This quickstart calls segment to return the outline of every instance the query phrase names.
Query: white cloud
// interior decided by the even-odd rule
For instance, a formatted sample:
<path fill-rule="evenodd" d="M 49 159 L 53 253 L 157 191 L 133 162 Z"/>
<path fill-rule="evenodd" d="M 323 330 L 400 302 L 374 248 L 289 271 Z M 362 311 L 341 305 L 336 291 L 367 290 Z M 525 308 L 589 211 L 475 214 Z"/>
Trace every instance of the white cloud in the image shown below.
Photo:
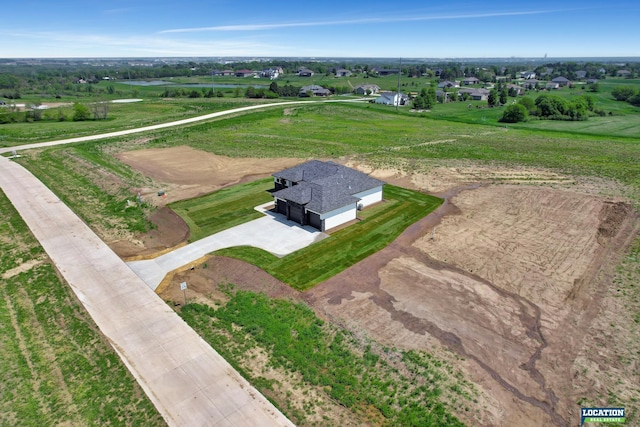
<path fill-rule="evenodd" d="M 186 33 L 216 31 L 220 32 L 231 31 L 259 31 L 285 28 L 321 26 L 351 25 L 360 24 L 383 23 L 413 22 L 441 20 L 468 19 L 478 19 L 495 17 L 514 16 L 544 14 L 558 11 L 549 10 L 534 10 L 530 11 L 520 11 L 498 12 L 476 13 L 444 15 L 434 15 L 411 17 L 366 18 L 350 20 L 325 21 L 285 23 L 265 24 L 246 24 L 187 28 L 163 30 L 158 34 L 177 33 Z"/>

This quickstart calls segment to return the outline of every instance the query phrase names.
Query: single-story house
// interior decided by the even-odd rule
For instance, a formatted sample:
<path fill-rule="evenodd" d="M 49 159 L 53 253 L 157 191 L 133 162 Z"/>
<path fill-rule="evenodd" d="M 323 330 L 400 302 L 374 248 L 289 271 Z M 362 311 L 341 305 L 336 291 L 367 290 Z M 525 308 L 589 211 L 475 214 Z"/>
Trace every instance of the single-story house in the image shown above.
<path fill-rule="evenodd" d="M 463 79 L 462 83 L 464 84 L 462 85 L 472 85 L 477 84 L 479 83 L 479 79 L 475 77 L 468 77 L 464 79 Z"/>
<path fill-rule="evenodd" d="M 313 160 L 273 174 L 274 180 L 274 188 L 271 192 L 275 202 L 275 212 L 286 216 L 288 220 L 294 221 L 302 225 L 309 225 L 322 231 L 328 230 L 356 219 L 358 210 L 382 201 L 382 188 L 385 183 L 366 174 L 335 163 Z"/>
<path fill-rule="evenodd" d="M 254 71 L 243 69 L 244 70 L 239 70 L 235 71 L 235 76 L 238 77 L 247 77 L 255 74 Z"/>
<path fill-rule="evenodd" d="M 484 101 L 488 100 L 488 95 L 489 97 L 490 90 L 482 88 L 463 88 L 458 91 L 458 96 L 461 97 L 466 93 L 470 99 L 478 101 Z"/>
<path fill-rule="evenodd" d="M 448 88 L 459 88 L 460 86 L 460 82 L 458 81 L 451 82 L 451 81 L 446 80 L 439 83 L 438 83 L 437 87 L 439 88 L 443 88 L 447 87 Z"/>
<path fill-rule="evenodd" d="M 549 82 L 545 85 L 545 89 L 550 90 L 559 90 L 561 86 L 560 87 L 560 83 L 556 82 Z"/>
<path fill-rule="evenodd" d="M 619 77 L 625 77 L 625 78 L 630 76 L 631 74 L 632 73 L 628 70 L 624 70 L 624 69 L 622 70 L 618 70 L 616 74 Z"/>
<path fill-rule="evenodd" d="M 557 83 L 561 86 L 566 86 L 570 84 L 572 82 L 566 78 L 562 76 L 560 76 L 551 80 L 552 83 Z"/>
<path fill-rule="evenodd" d="M 524 93 L 524 89 L 522 87 L 515 84 L 507 84 L 506 87 L 507 91 L 511 93 L 511 92 L 515 92 L 517 96 L 518 95 L 522 95 Z"/>
<path fill-rule="evenodd" d="M 587 73 L 588 72 L 584 70 L 580 70 L 575 72 L 576 78 L 581 79 L 587 78 L 586 77 Z"/>
<path fill-rule="evenodd" d="M 308 68 L 302 67 L 297 71 L 298 76 L 303 77 L 312 77 L 314 74 L 314 72 Z"/>
<path fill-rule="evenodd" d="M 537 85 L 539 85 L 541 82 L 539 80 L 535 79 L 530 79 L 523 82 L 522 83 L 522 87 L 526 89 L 535 89 Z"/>
<path fill-rule="evenodd" d="M 383 76 L 392 75 L 400 73 L 400 70 L 398 69 L 381 69 L 375 68 L 371 71 L 373 71 L 379 75 L 379 76 Z"/>
<path fill-rule="evenodd" d="M 591 78 L 587 80 L 587 84 L 594 84 L 598 83 L 598 79 L 594 78 Z"/>
<path fill-rule="evenodd" d="M 331 94 L 330 90 L 318 85 L 308 85 L 302 87 L 299 92 L 299 97 L 307 97 L 311 95 L 316 96 L 328 96 Z"/>
<path fill-rule="evenodd" d="M 450 97 L 451 93 L 442 91 L 444 90 L 436 90 L 436 100 L 439 102 L 444 103 L 449 102 L 451 98 Z"/>
<path fill-rule="evenodd" d="M 375 99 L 375 103 L 380 104 L 398 106 L 407 104 L 409 100 L 408 96 L 404 94 L 395 92 L 383 92 Z"/>
<path fill-rule="evenodd" d="M 536 73 L 532 71 L 522 71 L 524 72 L 520 72 L 520 77 L 525 79 L 526 80 L 532 79 L 536 78 Z"/>
<path fill-rule="evenodd" d="M 355 87 L 354 92 L 359 95 L 362 95 L 377 94 L 380 92 L 380 88 L 378 85 L 372 84 L 363 84 Z"/>
<path fill-rule="evenodd" d="M 347 77 L 351 76 L 351 71 L 346 69 L 340 68 L 335 70 L 335 76 L 338 77 Z"/>

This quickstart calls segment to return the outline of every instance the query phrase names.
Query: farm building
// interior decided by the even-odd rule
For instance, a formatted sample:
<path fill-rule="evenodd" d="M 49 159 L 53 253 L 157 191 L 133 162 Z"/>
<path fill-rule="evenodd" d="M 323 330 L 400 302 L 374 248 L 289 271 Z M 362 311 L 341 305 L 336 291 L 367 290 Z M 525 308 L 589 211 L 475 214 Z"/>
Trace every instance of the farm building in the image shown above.
<path fill-rule="evenodd" d="M 331 162 L 313 160 L 273 174 L 274 180 L 274 188 L 271 192 L 275 202 L 275 211 L 302 225 L 309 225 L 322 231 L 328 230 L 356 219 L 358 210 L 378 202 L 382 201 L 382 190 L 384 182 L 350 168 Z"/>

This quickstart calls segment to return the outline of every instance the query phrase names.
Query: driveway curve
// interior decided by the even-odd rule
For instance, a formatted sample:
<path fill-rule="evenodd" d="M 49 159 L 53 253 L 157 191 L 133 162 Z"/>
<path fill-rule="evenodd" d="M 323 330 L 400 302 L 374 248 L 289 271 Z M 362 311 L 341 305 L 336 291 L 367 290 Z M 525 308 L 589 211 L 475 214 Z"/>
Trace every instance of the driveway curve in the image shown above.
<path fill-rule="evenodd" d="M 207 254 L 223 248 L 239 246 L 251 246 L 265 250 L 279 257 L 289 254 L 329 236 L 309 226 L 302 226 L 279 215 L 264 211 L 264 205 L 255 208 L 259 211 L 263 212 L 265 216 L 222 231 L 189 244 L 152 259 L 128 262 L 129 266 L 151 289 L 155 291 L 166 275 L 172 271 L 196 261 Z"/>

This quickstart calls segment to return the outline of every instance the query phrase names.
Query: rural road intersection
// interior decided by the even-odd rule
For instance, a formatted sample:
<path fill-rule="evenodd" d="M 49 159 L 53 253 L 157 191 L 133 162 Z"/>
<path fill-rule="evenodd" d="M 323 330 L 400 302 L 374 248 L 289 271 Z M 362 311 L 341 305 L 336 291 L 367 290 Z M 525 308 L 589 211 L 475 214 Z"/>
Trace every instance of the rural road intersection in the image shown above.
<path fill-rule="evenodd" d="M 168 424 L 174 426 L 293 426 L 287 418 L 243 378 L 214 350 L 201 338 L 70 209 L 29 171 L 6 157 L 0 156 L 0 188 L 6 195 L 93 319 Z M 0 153 L 108 138 L 191 123 L 230 114 L 277 105 L 299 104 L 307 101 L 294 101 L 274 104 L 250 106 L 169 123 L 98 135 L 12 147 L 0 147 Z M 318 237 L 302 230 L 310 235 L 312 240 Z"/>

